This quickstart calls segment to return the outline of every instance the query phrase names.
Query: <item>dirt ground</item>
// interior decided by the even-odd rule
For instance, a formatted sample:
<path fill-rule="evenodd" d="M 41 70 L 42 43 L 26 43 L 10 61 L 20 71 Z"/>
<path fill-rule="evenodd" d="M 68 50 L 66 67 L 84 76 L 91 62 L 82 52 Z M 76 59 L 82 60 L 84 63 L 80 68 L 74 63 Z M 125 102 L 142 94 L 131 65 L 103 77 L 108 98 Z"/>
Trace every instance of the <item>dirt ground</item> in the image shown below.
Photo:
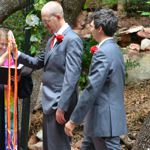
<path fill-rule="evenodd" d="M 150 111 L 150 80 L 146 80 L 135 84 L 125 86 L 125 103 L 127 119 L 128 132 L 128 136 L 131 140 L 135 140 L 138 133 L 145 119 Z M 31 126 L 30 131 L 30 135 L 34 134 L 41 129 L 42 123 L 42 111 L 40 110 L 38 111 L 33 113 L 32 116 Z M 83 137 L 82 133 L 83 127 L 81 126 L 77 128 L 74 133 L 73 143 L 73 147 L 77 149 L 80 145 L 81 141 L 82 136 Z M 123 143 L 122 148 L 122 149 L 127 150 L 129 150 Z"/>
<path fill-rule="evenodd" d="M 127 28 L 127 29 L 133 26 L 138 26 L 143 25 L 145 27 L 149 27 L 150 25 L 150 21 L 149 17 L 145 17 L 137 16 L 135 17 L 125 17 L 119 18 L 119 23 L 118 24 L 119 28 Z"/>
<path fill-rule="evenodd" d="M 128 136 L 131 140 L 132 141 L 136 140 L 136 137 L 144 121 L 144 120 L 147 116 L 150 111 L 150 80 L 148 80 L 132 85 L 126 85 L 125 90 L 125 103 L 127 120 L 128 132 Z M 74 143 L 76 144 L 73 144 L 74 148 L 79 147 L 80 141 L 79 143 L 75 143 L 81 139 L 82 135 L 82 128 L 78 128 L 80 129 L 74 133 L 77 133 L 75 134 Z M 129 148 L 127 148 L 122 142 L 122 149 L 125 150 L 129 150 Z"/>

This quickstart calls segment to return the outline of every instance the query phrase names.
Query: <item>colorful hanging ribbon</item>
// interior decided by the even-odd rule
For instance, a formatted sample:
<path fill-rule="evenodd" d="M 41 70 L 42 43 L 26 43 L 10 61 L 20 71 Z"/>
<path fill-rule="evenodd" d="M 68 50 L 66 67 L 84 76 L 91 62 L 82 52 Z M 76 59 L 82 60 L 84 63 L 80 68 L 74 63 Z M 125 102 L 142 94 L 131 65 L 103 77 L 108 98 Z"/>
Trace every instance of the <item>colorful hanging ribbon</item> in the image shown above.
<path fill-rule="evenodd" d="M 7 91 L 8 89 L 7 94 L 7 142 L 8 150 L 10 150 L 11 146 L 10 148 L 11 138 L 11 119 L 10 114 L 11 116 L 10 111 L 10 101 L 11 87 L 11 70 L 10 66 L 11 54 L 11 47 L 12 49 L 11 44 L 11 39 L 8 35 L 8 80 Z"/>
<path fill-rule="evenodd" d="M 8 150 L 11 150 L 11 143 L 13 143 L 13 150 L 17 150 L 18 149 L 17 142 L 17 112 L 18 96 L 17 97 L 18 90 L 18 80 L 17 63 L 17 57 L 16 57 L 18 53 L 18 49 L 17 48 L 15 39 L 11 30 L 10 32 L 9 30 L 8 35 L 8 80 L 7 103 L 7 146 Z M 14 110 L 13 117 L 14 121 L 13 130 L 13 136 L 11 136 L 11 114 L 10 107 L 11 91 L 11 51 L 14 47 L 15 48 L 14 52 L 15 60 L 15 65 L 14 63 L 15 67 L 14 80 Z M 12 45 L 15 44 L 15 46 Z M 10 138 L 14 137 L 13 138 L 13 139 Z"/>

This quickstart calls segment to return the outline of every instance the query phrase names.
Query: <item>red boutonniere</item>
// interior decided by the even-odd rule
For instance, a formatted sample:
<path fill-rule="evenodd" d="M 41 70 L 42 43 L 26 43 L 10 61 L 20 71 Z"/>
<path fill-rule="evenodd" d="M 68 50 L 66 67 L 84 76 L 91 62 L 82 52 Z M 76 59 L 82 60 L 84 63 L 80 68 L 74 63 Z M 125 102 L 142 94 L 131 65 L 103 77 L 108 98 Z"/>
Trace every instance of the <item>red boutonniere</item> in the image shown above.
<path fill-rule="evenodd" d="M 55 37 L 56 38 L 58 42 L 62 42 L 64 37 L 62 34 L 59 34 L 55 35 Z"/>
<path fill-rule="evenodd" d="M 98 50 L 98 46 L 96 45 L 95 45 L 90 48 L 90 52 L 93 54 Z"/>

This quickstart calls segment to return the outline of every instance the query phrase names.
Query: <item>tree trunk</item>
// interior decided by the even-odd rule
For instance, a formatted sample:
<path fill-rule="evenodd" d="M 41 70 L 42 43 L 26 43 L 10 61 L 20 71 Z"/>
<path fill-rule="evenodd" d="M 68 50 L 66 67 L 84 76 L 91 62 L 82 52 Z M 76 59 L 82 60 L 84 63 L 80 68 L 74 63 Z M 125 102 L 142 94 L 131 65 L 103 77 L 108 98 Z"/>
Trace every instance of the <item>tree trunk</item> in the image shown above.
<path fill-rule="evenodd" d="M 140 131 L 139 132 L 139 133 L 136 140 L 135 145 L 134 145 L 132 150 L 150 150 L 150 113 L 149 113 Z"/>
<path fill-rule="evenodd" d="M 64 10 L 65 16 L 66 21 L 71 25 L 73 25 L 83 6 L 86 0 L 56 0 L 61 2 Z M 25 7 L 26 5 L 26 0 L 0 0 L 0 23 L 1 23 L 9 16 L 16 11 L 21 9 Z"/>
<path fill-rule="evenodd" d="M 65 19 L 71 26 L 73 26 L 75 22 L 77 17 L 81 11 L 82 8 L 86 0 L 63 0 L 61 1 L 62 5 L 63 9 L 64 9 Z"/>
<path fill-rule="evenodd" d="M 21 9 L 25 7 L 26 5 L 26 0 L 20 0 L 20 2 L 19 4 L 19 0 L 0 0 L 0 23 L 1 23 L 9 16 L 16 11 Z"/>

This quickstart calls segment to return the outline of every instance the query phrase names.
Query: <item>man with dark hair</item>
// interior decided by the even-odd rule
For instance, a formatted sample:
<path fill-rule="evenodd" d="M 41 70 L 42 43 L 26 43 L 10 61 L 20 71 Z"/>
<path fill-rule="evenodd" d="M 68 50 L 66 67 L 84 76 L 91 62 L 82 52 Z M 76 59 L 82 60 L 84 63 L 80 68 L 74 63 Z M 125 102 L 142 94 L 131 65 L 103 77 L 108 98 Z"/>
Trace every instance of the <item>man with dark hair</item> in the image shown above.
<path fill-rule="evenodd" d="M 117 26 L 118 20 L 111 9 L 102 9 L 99 11 L 95 12 L 92 17 L 91 26 L 91 32 L 93 37 L 99 44 L 96 51 L 93 55 L 88 77 L 88 84 L 81 94 L 78 102 L 72 114 L 71 115 L 70 120 L 66 123 L 65 127 L 65 131 L 68 136 L 72 136 L 72 132 L 76 125 L 81 124 L 85 117 L 84 132 L 84 137 L 82 145 L 81 150 L 120 150 L 120 140 L 119 136 L 127 132 L 126 121 L 126 117 L 124 105 L 124 93 L 125 71 L 125 67 L 123 57 L 120 49 L 112 37 L 117 30 Z"/>

